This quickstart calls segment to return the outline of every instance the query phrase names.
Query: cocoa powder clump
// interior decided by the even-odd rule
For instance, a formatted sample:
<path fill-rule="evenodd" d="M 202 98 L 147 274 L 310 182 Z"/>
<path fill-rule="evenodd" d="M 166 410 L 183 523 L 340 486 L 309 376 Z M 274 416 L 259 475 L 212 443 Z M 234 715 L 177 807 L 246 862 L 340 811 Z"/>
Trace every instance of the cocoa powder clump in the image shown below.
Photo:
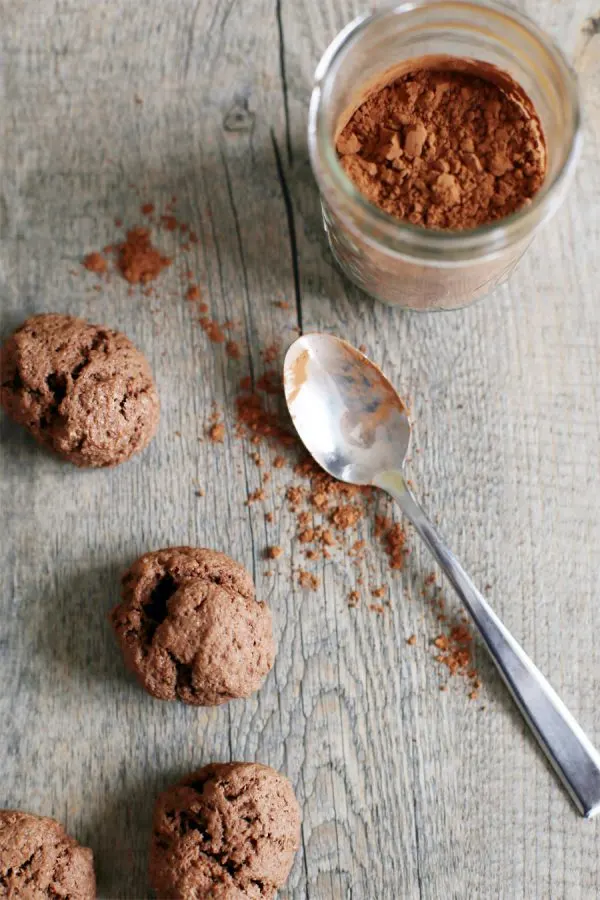
<path fill-rule="evenodd" d="M 135 227 L 127 232 L 126 239 L 118 247 L 118 255 L 117 267 L 124 278 L 132 284 L 146 284 L 159 276 L 163 269 L 171 265 L 172 259 L 161 254 L 152 244 L 149 229 L 142 227 Z"/>
<path fill-rule="evenodd" d="M 337 149 L 343 168 L 361 192 L 374 204 L 393 216 L 427 228 L 461 230 L 473 228 L 505 217 L 527 204 L 541 187 L 546 172 L 546 151 L 541 125 L 530 101 L 508 75 L 501 72 L 502 84 L 477 75 L 477 63 L 470 61 L 465 70 L 418 68 L 404 75 L 370 96 L 353 114 L 337 138 Z M 482 63 L 481 74 L 487 72 Z"/>

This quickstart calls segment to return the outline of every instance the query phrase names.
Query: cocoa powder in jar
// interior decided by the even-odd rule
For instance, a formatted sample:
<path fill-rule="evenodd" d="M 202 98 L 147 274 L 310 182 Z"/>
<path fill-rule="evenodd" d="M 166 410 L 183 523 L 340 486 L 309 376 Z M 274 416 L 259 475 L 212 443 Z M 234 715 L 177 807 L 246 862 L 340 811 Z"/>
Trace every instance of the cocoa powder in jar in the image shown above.
<path fill-rule="evenodd" d="M 484 62 L 446 57 L 408 61 L 363 90 L 363 98 L 339 123 L 336 146 L 343 168 L 359 190 L 377 207 L 397 218 L 431 229 L 466 230 L 499 220 L 528 204 L 542 185 L 546 171 L 546 147 L 541 125 L 532 103 L 520 86 L 506 73 Z"/>

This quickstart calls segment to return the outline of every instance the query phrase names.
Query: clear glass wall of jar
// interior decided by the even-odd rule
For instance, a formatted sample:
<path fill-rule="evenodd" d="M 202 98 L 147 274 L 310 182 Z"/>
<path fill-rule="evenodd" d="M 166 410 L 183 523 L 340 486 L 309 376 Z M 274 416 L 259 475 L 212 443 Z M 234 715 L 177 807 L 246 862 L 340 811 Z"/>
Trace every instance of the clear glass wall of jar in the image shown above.
<path fill-rule="evenodd" d="M 467 305 L 492 290 L 509 275 L 537 231 L 557 210 L 571 182 L 580 144 L 580 110 L 575 77 L 559 50 L 528 18 L 498 3 L 463 0 L 413 0 L 409 3 L 389 5 L 348 25 L 330 45 L 317 69 L 309 116 L 309 145 L 312 165 L 321 193 L 324 224 L 334 257 L 347 276 L 367 293 L 391 305 L 420 310 L 454 309 Z M 365 86 L 404 61 L 433 55 L 451 56 L 491 63 L 507 73 L 522 87 L 534 105 L 545 134 L 548 156 L 546 177 L 541 189 L 526 207 L 500 221 L 467 231 L 453 232 L 424 229 L 396 219 L 371 204 L 352 183 L 338 161 L 335 145 L 341 115 L 358 105 Z"/>

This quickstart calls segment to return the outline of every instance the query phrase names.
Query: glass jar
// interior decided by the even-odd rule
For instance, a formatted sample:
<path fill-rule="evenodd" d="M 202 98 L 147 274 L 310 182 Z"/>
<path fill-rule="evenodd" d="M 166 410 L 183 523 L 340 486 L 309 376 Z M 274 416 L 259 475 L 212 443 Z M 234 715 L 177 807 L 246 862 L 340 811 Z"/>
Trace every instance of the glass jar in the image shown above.
<path fill-rule="evenodd" d="M 324 225 L 334 257 L 347 276 L 367 293 L 389 304 L 417 310 L 453 309 L 465 306 L 492 290 L 508 276 L 537 231 L 557 210 L 570 185 L 580 146 L 580 110 L 575 77 L 558 48 L 528 18 L 498 3 L 463 0 L 411 0 L 407 3 L 387 5 L 372 15 L 360 17 L 345 28 L 327 49 L 316 71 L 309 116 L 309 146 L 312 164 L 321 194 Z M 359 104 L 365 86 L 405 60 L 435 55 L 450 56 L 489 63 L 508 73 L 530 98 L 542 124 L 547 146 L 547 169 L 544 184 L 528 205 L 501 220 L 466 231 L 435 231 L 396 219 L 369 202 L 354 185 L 339 163 L 335 145 L 341 115 Z"/>

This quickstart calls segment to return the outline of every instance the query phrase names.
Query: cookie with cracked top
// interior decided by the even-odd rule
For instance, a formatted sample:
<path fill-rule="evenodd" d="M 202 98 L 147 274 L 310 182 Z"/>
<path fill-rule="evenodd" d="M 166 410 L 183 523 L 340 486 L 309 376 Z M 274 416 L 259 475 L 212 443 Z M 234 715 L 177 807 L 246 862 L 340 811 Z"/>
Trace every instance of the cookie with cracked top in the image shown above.
<path fill-rule="evenodd" d="M 186 900 L 193 897 L 217 900 L 270 900 L 287 881 L 300 841 L 300 810 L 291 784 L 283 774 L 267 766 L 254 763 L 233 762 L 208 765 L 167 789 L 157 799 L 154 812 L 150 857 L 150 880 L 159 897 L 174 900 Z"/>
<path fill-rule="evenodd" d="M 178 699 L 190 705 L 205 706 L 219 705 L 233 699 L 246 698 L 260 688 L 274 661 L 274 649 L 271 612 L 266 604 L 257 600 L 252 579 L 244 567 L 221 552 L 203 548 L 177 547 L 150 552 L 138 559 L 122 577 L 122 601 L 111 612 L 110 619 L 127 666 L 151 695 L 162 700 Z"/>
<path fill-rule="evenodd" d="M 0 349 L 0 404 L 11 418 L 26 428 L 36 440 L 68 461 L 80 467 L 105 467 L 118 465 L 146 447 L 156 432 L 159 418 L 159 401 L 149 364 L 144 356 L 124 334 L 67 315 L 43 314 L 29 318 L 8 339 Z"/>
<path fill-rule="evenodd" d="M 0 810 L 0 897 L 21 898 L 25 900 L 44 900 L 48 898 L 68 897 L 72 900 L 93 900 L 96 896 L 96 887 L 92 851 L 82 846 L 65 832 L 61 824 L 54 819 L 35 815 L 16 810 Z"/>

